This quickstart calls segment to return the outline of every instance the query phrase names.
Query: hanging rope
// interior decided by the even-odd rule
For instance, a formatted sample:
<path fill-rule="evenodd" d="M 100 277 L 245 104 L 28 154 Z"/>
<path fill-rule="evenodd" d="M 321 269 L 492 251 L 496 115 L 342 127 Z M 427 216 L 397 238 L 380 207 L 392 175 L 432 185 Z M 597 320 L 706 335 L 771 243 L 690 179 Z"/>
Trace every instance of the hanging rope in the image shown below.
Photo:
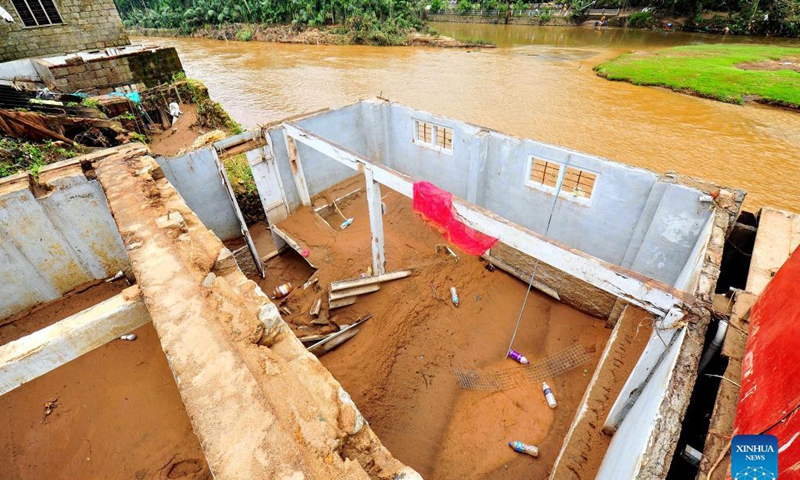
<path fill-rule="evenodd" d="M 533 269 L 517 322 L 504 358 L 508 358 L 509 353 L 513 346 L 526 306 L 538 268 L 540 260 L 537 258 Z M 568 156 L 567 161 L 564 166 L 564 174 L 559 177 L 555 190 L 555 194 L 544 233 L 544 237 L 548 235 L 555 209 L 566 172 L 570 162 L 571 156 Z"/>

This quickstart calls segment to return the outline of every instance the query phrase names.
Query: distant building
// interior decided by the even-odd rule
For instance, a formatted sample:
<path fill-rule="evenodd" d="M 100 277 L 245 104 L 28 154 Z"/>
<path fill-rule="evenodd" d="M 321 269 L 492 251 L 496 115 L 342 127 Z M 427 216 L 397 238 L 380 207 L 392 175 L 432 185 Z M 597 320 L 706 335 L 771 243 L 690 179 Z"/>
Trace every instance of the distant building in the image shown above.
<path fill-rule="evenodd" d="M 0 6 L 13 18 L 13 22 L 4 21 L 0 22 L 0 62 L 23 58 L 62 54 L 83 50 L 99 49 L 130 44 L 113 0 L 0 0 Z"/>

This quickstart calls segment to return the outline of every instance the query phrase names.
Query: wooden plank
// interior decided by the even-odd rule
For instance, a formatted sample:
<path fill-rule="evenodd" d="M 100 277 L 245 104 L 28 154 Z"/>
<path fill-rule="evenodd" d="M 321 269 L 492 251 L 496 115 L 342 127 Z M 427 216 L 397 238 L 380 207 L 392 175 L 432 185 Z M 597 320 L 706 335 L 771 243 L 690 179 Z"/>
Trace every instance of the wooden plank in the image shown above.
<path fill-rule="evenodd" d="M 138 287 L 134 286 L 111 298 L 47 327 L 0 347 L 0 396 L 30 381 L 51 371 L 100 346 L 149 322 L 150 317 L 146 307 L 139 294 Z"/>
<path fill-rule="evenodd" d="M 334 309 L 342 307 L 347 306 L 353 305 L 357 300 L 358 296 L 353 296 L 345 298 L 339 300 L 329 301 L 329 309 Z"/>
<path fill-rule="evenodd" d="M 339 291 L 388 281 L 400 279 L 410 276 L 412 272 L 408 270 L 387 273 L 382 275 L 337 281 L 331 283 L 331 291 Z"/>
<path fill-rule="evenodd" d="M 376 292 L 380 289 L 380 285 L 376 284 L 371 285 L 367 285 L 348 289 L 331 292 L 329 295 L 329 301 L 333 301 L 338 300 L 349 297 L 367 294 Z"/>
<path fill-rule="evenodd" d="M 464 223 L 478 231 L 496 238 L 501 242 L 564 272 L 655 314 L 664 315 L 674 307 L 695 302 L 692 295 L 628 269 L 604 261 L 513 223 L 487 210 L 454 196 L 453 207 Z M 365 157 L 290 123 L 285 123 L 284 134 L 295 139 L 341 163 L 357 170 L 371 170 L 375 181 L 413 199 L 413 178 L 382 165 L 375 164 Z"/>

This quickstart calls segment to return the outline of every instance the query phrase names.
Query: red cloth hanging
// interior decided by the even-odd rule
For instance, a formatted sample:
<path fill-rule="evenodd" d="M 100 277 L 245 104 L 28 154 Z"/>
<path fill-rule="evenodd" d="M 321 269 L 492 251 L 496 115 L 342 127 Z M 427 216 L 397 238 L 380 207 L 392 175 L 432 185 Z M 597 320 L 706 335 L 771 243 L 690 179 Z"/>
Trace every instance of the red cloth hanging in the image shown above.
<path fill-rule="evenodd" d="M 418 182 L 413 184 L 413 207 L 415 211 L 420 213 L 425 219 L 434 224 L 447 239 L 461 250 L 472 255 L 481 255 L 494 246 L 498 239 L 484 234 L 466 225 L 457 219 L 454 212 L 452 202 L 452 194 L 435 186 L 429 182 Z"/>

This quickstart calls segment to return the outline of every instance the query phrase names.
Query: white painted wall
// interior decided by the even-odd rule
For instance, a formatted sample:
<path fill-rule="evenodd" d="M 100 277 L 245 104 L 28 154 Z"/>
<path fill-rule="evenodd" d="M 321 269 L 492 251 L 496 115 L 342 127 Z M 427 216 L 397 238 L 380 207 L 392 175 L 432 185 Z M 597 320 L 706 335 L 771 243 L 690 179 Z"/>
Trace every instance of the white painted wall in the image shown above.
<path fill-rule="evenodd" d="M 98 182 L 86 178 L 79 165 L 62 162 L 46 169 L 41 175 L 53 189 L 45 196 L 36 199 L 29 188 L 27 179 L 11 177 L 0 181 L 0 318 L 5 318 L 38 304 L 57 299 L 74 288 L 95 280 L 107 278 L 126 268 L 129 262 L 116 226 L 109 211 L 102 188 Z"/>
<path fill-rule="evenodd" d="M 456 195 L 537 233 L 544 234 L 554 195 L 525 185 L 530 156 L 556 161 L 597 173 L 598 177 L 591 202 L 587 204 L 560 197 L 556 205 L 548 236 L 602 260 L 628 268 L 665 283 L 673 284 L 683 271 L 712 212 L 699 199 L 701 191 L 677 184 L 653 172 L 536 141 L 517 138 L 477 126 L 380 100 L 367 100 L 354 105 L 321 113 L 296 122 L 298 126 L 418 180 L 427 180 Z M 302 144 L 297 146 L 311 196 L 353 175 L 346 167 L 330 161 Z M 453 129 L 453 151 L 448 153 L 421 145 L 414 141 L 414 119 L 435 123 Z M 277 160 L 291 212 L 300 204 L 288 163 L 285 145 L 279 126 L 271 130 Z"/>
<path fill-rule="evenodd" d="M 36 69 L 35 69 L 31 59 L 20 59 L 1 63 L 0 64 L 0 80 L 6 80 L 10 81 L 17 80 L 35 81 L 36 82 L 41 81 L 40 77 Z"/>
<path fill-rule="evenodd" d="M 232 202 L 223 183 L 214 158 L 214 147 L 207 147 L 184 155 L 172 158 L 158 157 L 157 161 L 169 181 L 175 188 L 190 208 L 194 211 L 205 226 L 214 232 L 217 237 L 224 241 L 241 237 L 241 228 Z"/>
<path fill-rule="evenodd" d="M 658 434 L 658 427 L 666 420 L 662 418 L 661 406 L 667 392 L 666 388 L 674 372 L 683 343 L 686 339 L 686 326 L 677 332 L 678 337 L 672 344 L 669 350 L 653 373 L 648 383 L 614 435 L 597 474 L 596 480 L 608 480 L 637 479 L 641 468 L 647 460 L 647 454 L 651 437 Z"/>

